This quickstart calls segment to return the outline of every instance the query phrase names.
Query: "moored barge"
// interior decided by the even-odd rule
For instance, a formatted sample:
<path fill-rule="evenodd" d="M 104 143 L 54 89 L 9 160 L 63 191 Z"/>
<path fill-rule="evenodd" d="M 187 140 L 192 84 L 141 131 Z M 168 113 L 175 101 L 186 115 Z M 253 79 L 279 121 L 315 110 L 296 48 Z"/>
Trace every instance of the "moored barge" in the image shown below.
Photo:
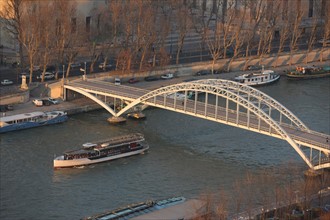
<path fill-rule="evenodd" d="M 193 199 L 188 200 L 183 197 L 175 197 L 166 199 L 153 201 L 154 200 L 133 204 L 120 208 L 108 211 L 102 213 L 87 217 L 83 218 L 83 220 L 142 220 L 169 219 L 198 219 L 206 214 L 207 214 L 206 205 L 204 201 Z"/>
<path fill-rule="evenodd" d="M 311 79 L 316 78 L 329 77 L 330 75 L 330 66 L 321 67 L 313 66 L 297 66 L 295 70 L 291 71 L 288 72 L 286 76 L 289 78 L 287 79 Z"/>
<path fill-rule="evenodd" d="M 269 84 L 275 82 L 280 79 L 280 75 L 275 73 L 273 70 L 264 70 L 260 73 L 252 73 L 254 72 L 249 73 L 245 73 L 234 78 L 235 81 L 246 85 L 253 86 L 259 86 Z"/>
<path fill-rule="evenodd" d="M 67 121 L 68 119 L 67 113 L 62 111 L 55 111 L 43 112 L 39 111 L 37 112 L 33 112 L 27 113 L 8 116 L 0 117 L 0 133 L 2 133 L 19 130 L 25 129 L 42 126 L 53 124 L 61 123 Z"/>

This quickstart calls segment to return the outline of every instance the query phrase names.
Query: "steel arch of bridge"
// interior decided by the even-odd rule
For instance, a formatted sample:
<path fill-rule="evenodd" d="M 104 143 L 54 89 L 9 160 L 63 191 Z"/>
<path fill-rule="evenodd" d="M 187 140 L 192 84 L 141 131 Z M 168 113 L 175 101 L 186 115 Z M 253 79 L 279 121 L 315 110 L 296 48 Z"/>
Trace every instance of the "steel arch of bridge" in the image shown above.
<path fill-rule="evenodd" d="M 107 110 L 110 114 L 115 115 L 116 115 L 116 112 L 111 108 L 104 102 L 99 99 L 90 93 L 82 89 L 74 87 L 74 86 L 67 85 L 65 86 L 66 88 L 79 93 L 83 95 L 84 95 L 97 103 Z"/>
<path fill-rule="evenodd" d="M 200 80 L 196 81 L 198 83 L 209 84 L 218 86 L 229 89 L 238 94 L 244 97 L 247 97 L 249 101 L 250 100 L 253 99 L 254 101 L 257 100 L 259 105 L 259 109 L 261 105 L 266 105 L 271 107 L 275 109 L 288 118 L 296 126 L 303 130 L 305 130 L 309 131 L 309 128 L 297 117 L 289 110 L 284 106 L 273 98 L 262 92 L 250 86 L 249 86 L 232 81 L 219 79 L 208 79 L 204 80 Z"/>
<path fill-rule="evenodd" d="M 307 164 L 310 168 L 314 168 L 312 164 L 297 144 L 279 124 L 267 113 L 260 108 L 260 105 L 256 106 L 255 103 L 250 100 L 250 96 L 256 98 L 261 102 L 265 103 L 270 107 L 272 107 L 278 110 L 286 116 L 294 124 L 301 129 L 308 129 L 302 122 L 287 109 L 275 100 L 260 91 L 232 81 L 224 80 L 203 80 L 199 81 L 176 84 L 160 88 L 145 94 L 128 105 L 123 109 L 117 113 L 117 117 L 129 109 L 138 104 L 142 103 L 166 109 L 175 111 L 175 109 L 166 107 L 166 105 L 162 106 L 156 103 L 156 97 L 161 96 L 165 97 L 166 96 L 178 92 L 194 91 L 211 94 L 225 98 L 247 109 L 248 111 L 253 113 L 265 122 L 281 136 L 285 140 L 291 145 Z M 241 95 L 239 91 L 244 91 L 244 94 L 251 94 L 248 97 Z M 249 127 L 244 127 L 248 130 L 252 130 Z M 272 132 L 270 128 L 268 132 Z"/>
<path fill-rule="evenodd" d="M 96 84 L 92 80 L 90 85 L 86 81 L 83 83 L 76 83 L 65 85 L 65 88 L 73 90 L 86 96 L 93 100 L 105 108 L 111 114 L 116 117 L 120 116 L 130 109 L 139 104 L 143 104 L 178 112 L 210 120 L 279 138 L 287 141 L 296 151 L 305 162 L 311 169 L 322 169 L 330 166 L 329 159 L 330 150 L 329 146 L 323 147 L 315 143 L 306 142 L 299 137 L 293 135 L 292 130 L 298 130 L 307 134 L 315 132 L 308 129 L 306 125 L 290 111 L 277 101 L 266 94 L 256 89 L 233 81 L 218 79 L 207 79 L 170 85 L 151 91 L 124 86 L 111 86 L 108 88 L 104 82 L 97 82 L 100 84 Z M 114 111 L 104 102 L 99 99 L 96 95 L 108 96 L 124 100 L 129 104 L 118 112 Z M 182 103 L 174 98 L 169 98 L 169 95 L 183 92 L 186 94 L 191 91 L 195 92 L 195 101 L 186 97 Z M 316 157 L 312 158 L 312 149 L 319 150 L 319 164 L 313 164 Z M 216 104 L 209 104 L 207 98 L 209 94 L 213 94 L 216 98 Z M 225 99 L 226 103 L 225 107 L 218 106 L 218 97 Z M 301 146 L 309 147 L 311 151 L 309 158 L 303 151 Z M 206 93 L 204 102 L 197 100 L 198 93 Z M 321 164 L 322 154 L 326 156 L 327 164 Z M 233 103 L 237 106 L 236 109 L 229 108 L 228 102 Z M 291 128 L 290 135 L 285 129 Z M 329 137 L 329 135 L 321 134 L 325 137 Z M 227 116 L 224 117 L 224 111 Z"/>

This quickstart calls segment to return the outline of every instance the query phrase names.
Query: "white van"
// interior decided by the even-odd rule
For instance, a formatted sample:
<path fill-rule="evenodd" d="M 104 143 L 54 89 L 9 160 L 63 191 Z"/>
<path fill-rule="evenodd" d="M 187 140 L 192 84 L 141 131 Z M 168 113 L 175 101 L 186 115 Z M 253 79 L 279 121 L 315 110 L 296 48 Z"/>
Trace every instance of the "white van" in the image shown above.
<path fill-rule="evenodd" d="M 36 105 L 34 106 L 39 106 L 37 107 L 43 106 L 43 101 L 39 99 L 34 99 L 32 102 Z"/>
<path fill-rule="evenodd" d="M 54 74 L 49 72 L 45 72 L 44 79 L 52 79 L 56 76 Z M 39 74 L 41 75 L 36 78 L 41 79 L 42 79 L 42 74 Z"/>
<path fill-rule="evenodd" d="M 121 79 L 119 78 L 115 78 L 115 83 L 113 84 L 117 85 L 121 85 Z"/>

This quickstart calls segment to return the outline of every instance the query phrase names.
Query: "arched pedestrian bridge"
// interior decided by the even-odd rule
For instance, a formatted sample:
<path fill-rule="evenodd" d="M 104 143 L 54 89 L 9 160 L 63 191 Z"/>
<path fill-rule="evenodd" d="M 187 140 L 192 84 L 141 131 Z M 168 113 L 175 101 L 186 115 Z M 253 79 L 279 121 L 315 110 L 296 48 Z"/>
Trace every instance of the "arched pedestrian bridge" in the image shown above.
<path fill-rule="evenodd" d="M 111 114 L 116 117 L 120 116 L 130 109 L 141 104 L 165 109 L 233 126 L 285 140 L 290 144 L 311 169 L 316 170 L 330 168 L 330 135 L 310 130 L 304 123 L 289 110 L 281 104 L 266 94 L 258 90 L 248 86 L 228 80 L 214 79 L 200 80 L 170 85 L 156 89 L 152 91 L 128 86 L 120 85 L 98 80 L 79 80 L 64 84 L 64 90 L 71 90 L 81 94 L 93 100 L 102 106 Z M 108 104 L 109 97 L 115 103 L 121 103 L 123 108 L 117 111 Z M 192 93 L 194 95 L 189 98 Z M 125 108 L 122 104 L 126 104 Z"/>

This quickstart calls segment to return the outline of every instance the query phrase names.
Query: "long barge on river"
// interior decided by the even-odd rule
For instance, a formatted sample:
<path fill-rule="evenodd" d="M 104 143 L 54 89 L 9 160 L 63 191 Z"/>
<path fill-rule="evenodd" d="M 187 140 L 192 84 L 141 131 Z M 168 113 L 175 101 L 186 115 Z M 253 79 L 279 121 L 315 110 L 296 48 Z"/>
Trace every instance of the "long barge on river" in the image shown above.
<path fill-rule="evenodd" d="M 186 198 L 182 197 L 174 197 L 166 199 L 153 201 L 153 200 L 132 204 L 127 206 L 105 212 L 91 216 L 83 218 L 83 220 L 145 220 L 168 219 L 198 219 L 198 218 L 208 214 L 206 207 L 206 203 L 200 200 L 194 199 L 187 200 Z"/>
<path fill-rule="evenodd" d="M 285 75 L 289 78 L 287 79 L 312 79 L 317 78 L 330 77 L 330 66 L 321 67 L 313 66 L 297 66 L 295 70 L 291 71 L 290 71 Z"/>
<path fill-rule="evenodd" d="M 134 133 L 132 134 L 124 135 L 92 143 L 85 143 L 81 149 L 69 151 L 65 152 L 63 155 L 59 156 L 54 159 L 54 168 L 60 168 L 79 167 L 108 161 L 120 158 L 127 157 L 135 155 L 140 154 L 149 149 L 149 145 L 147 144 L 143 135 L 139 133 Z"/>
<path fill-rule="evenodd" d="M 35 112 L 20 114 L 9 116 L 0 117 L 0 133 L 2 133 L 19 130 L 25 129 L 42 126 L 53 124 L 61 123 L 67 121 L 68 117 L 66 112 L 60 111 L 54 111 L 44 112 L 39 111 Z"/>

